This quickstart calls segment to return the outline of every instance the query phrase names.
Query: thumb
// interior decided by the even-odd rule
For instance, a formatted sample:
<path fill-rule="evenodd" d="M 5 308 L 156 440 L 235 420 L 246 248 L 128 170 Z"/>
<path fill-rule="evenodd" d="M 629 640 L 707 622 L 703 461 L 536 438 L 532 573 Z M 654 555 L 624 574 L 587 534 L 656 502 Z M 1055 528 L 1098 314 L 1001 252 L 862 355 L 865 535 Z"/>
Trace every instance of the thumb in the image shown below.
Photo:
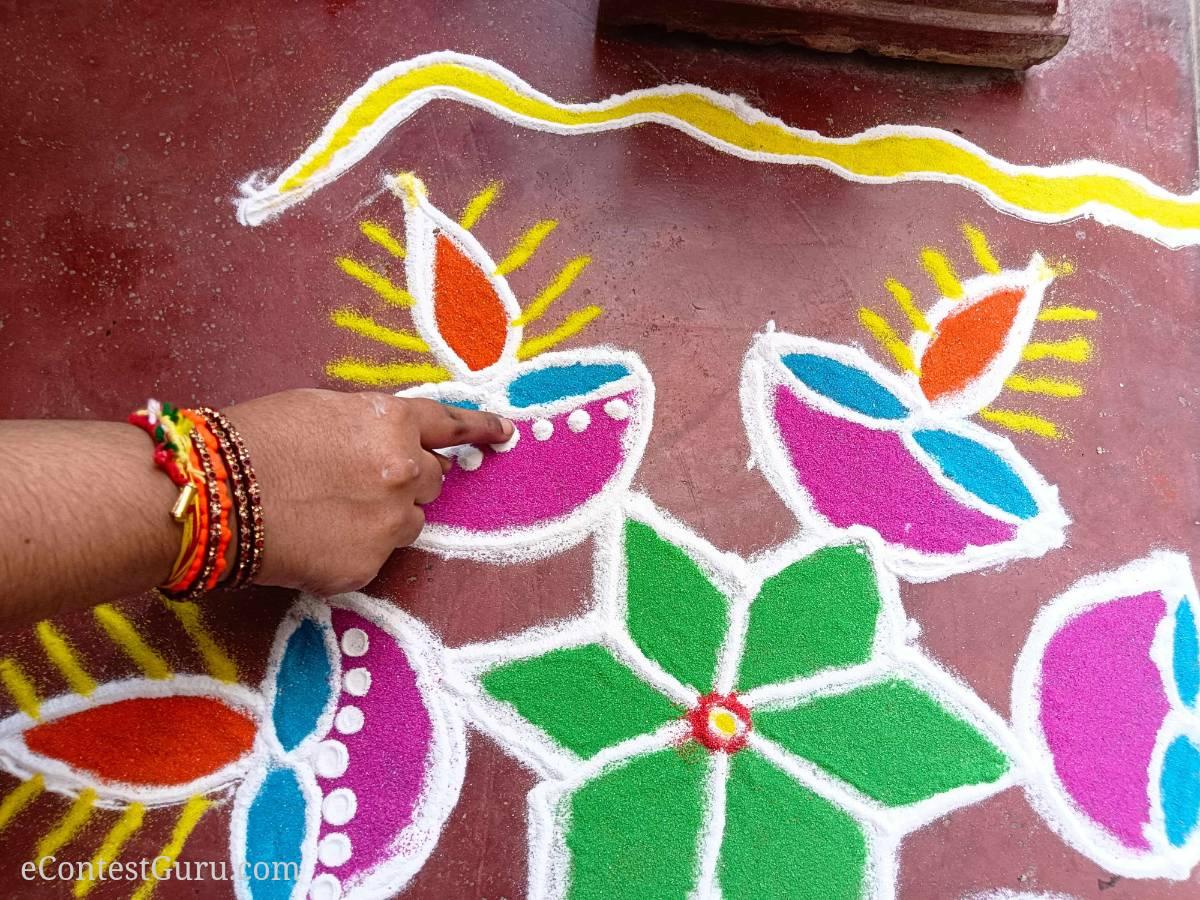
<path fill-rule="evenodd" d="M 450 406 L 426 399 L 409 399 L 404 402 L 409 406 L 419 432 L 421 445 L 426 451 L 463 444 L 502 443 L 508 440 L 513 433 L 514 427 L 510 421 L 492 413 Z"/>

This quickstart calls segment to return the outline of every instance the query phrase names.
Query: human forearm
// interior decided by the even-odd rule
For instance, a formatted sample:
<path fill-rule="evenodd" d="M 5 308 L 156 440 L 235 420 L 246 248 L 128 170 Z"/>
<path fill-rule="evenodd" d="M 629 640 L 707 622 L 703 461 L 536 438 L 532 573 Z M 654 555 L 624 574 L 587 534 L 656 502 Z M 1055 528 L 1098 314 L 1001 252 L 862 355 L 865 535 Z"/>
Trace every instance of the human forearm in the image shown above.
<path fill-rule="evenodd" d="M 153 446 L 145 434 L 125 423 L 9 421 L 0 423 L 0 629 L 47 617 L 57 612 L 142 592 L 164 581 L 179 548 L 179 530 L 168 514 L 178 491 L 152 461 Z"/>

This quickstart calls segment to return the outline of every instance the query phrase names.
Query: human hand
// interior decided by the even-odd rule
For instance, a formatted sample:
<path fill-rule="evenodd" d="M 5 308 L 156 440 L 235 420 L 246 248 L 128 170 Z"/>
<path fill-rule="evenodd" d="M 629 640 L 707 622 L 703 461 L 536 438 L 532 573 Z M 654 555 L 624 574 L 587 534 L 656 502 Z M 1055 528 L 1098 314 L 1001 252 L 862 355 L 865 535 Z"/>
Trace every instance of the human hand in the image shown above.
<path fill-rule="evenodd" d="M 512 435 L 513 423 L 493 414 L 447 406 L 426 399 L 405 399 L 382 393 L 345 393 L 304 388 L 282 392 L 226 408 L 224 412 L 242 436 L 261 489 L 265 540 L 263 564 L 256 582 L 329 595 L 359 588 L 370 582 L 395 548 L 413 543 L 424 524 L 423 506 L 438 497 L 449 460 L 430 451 L 460 444 L 502 443 Z"/>

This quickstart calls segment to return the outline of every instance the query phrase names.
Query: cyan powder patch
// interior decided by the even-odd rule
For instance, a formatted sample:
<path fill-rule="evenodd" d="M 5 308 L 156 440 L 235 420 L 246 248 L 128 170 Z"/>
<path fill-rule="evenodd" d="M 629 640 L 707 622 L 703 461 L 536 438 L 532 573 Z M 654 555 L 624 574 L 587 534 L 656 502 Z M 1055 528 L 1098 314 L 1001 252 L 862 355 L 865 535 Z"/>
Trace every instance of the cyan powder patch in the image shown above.
<path fill-rule="evenodd" d="M 889 419 L 901 419 L 907 416 L 909 410 L 897 397 L 864 372 L 828 357 L 811 354 L 789 354 L 781 357 L 782 362 L 798 379 L 811 389 L 854 411 L 876 418 Z"/>
<path fill-rule="evenodd" d="M 1176 846 L 1183 846 L 1194 831 L 1200 818 L 1200 750 L 1185 737 L 1181 735 L 1170 744 L 1164 756 L 1161 779 L 1161 795 L 1167 835 L 1170 842 Z"/>
<path fill-rule="evenodd" d="M 1035 500 L 1021 479 L 1001 457 L 980 443 L 950 432 L 941 430 L 920 430 L 913 432 L 913 437 L 920 447 L 932 456 L 946 476 L 986 502 L 1020 518 L 1031 518 L 1037 515 L 1038 508 Z"/>
<path fill-rule="evenodd" d="M 302 620 L 288 639 L 275 682 L 275 697 L 272 716 L 276 734 L 285 751 L 291 751 L 316 729 L 317 723 L 330 698 L 331 691 L 329 683 L 332 667 L 327 653 L 323 630 L 314 622 L 307 618 Z"/>
<path fill-rule="evenodd" d="M 615 364 L 592 364 L 576 363 L 564 366 L 552 366 L 527 372 L 518 376 L 508 386 L 509 401 L 516 407 L 526 407 L 558 400 L 566 397 L 583 395 L 630 374 L 628 368 Z"/>
<path fill-rule="evenodd" d="M 1172 666 L 1174 674 L 1174 679 L 1182 701 L 1189 706 L 1195 706 L 1197 697 L 1200 692 L 1200 638 L 1190 600 L 1185 598 L 1180 601 L 1176 608 L 1173 641 Z"/>
<path fill-rule="evenodd" d="M 305 798 L 295 772 L 289 768 L 273 768 L 267 773 L 248 812 L 245 859 L 250 878 L 245 884 L 254 900 L 287 900 L 291 895 L 296 879 L 286 877 L 289 871 L 299 871 L 307 821 Z M 255 867 L 261 872 L 264 868 L 272 874 L 269 878 L 254 877 Z"/>

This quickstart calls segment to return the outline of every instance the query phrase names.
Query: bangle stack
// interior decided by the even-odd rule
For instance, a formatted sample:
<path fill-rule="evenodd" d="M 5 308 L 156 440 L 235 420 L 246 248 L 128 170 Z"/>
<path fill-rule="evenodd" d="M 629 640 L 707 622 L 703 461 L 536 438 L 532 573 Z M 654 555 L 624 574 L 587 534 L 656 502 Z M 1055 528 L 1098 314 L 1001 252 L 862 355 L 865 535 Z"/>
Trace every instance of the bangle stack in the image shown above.
<path fill-rule="evenodd" d="M 190 602 L 227 579 L 237 588 L 252 583 L 261 568 L 264 536 L 260 490 L 243 441 L 226 416 L 208 407 L 190 410 L 151 400 L 145 409 L 133 413 L 128 421 L 146 431 L 155 442 L 154 461 L 181 490 L 170 512 L 173 519 L 182 526 L 180 550 L 167 581 L 157 589 L 166 599 Z"/>

